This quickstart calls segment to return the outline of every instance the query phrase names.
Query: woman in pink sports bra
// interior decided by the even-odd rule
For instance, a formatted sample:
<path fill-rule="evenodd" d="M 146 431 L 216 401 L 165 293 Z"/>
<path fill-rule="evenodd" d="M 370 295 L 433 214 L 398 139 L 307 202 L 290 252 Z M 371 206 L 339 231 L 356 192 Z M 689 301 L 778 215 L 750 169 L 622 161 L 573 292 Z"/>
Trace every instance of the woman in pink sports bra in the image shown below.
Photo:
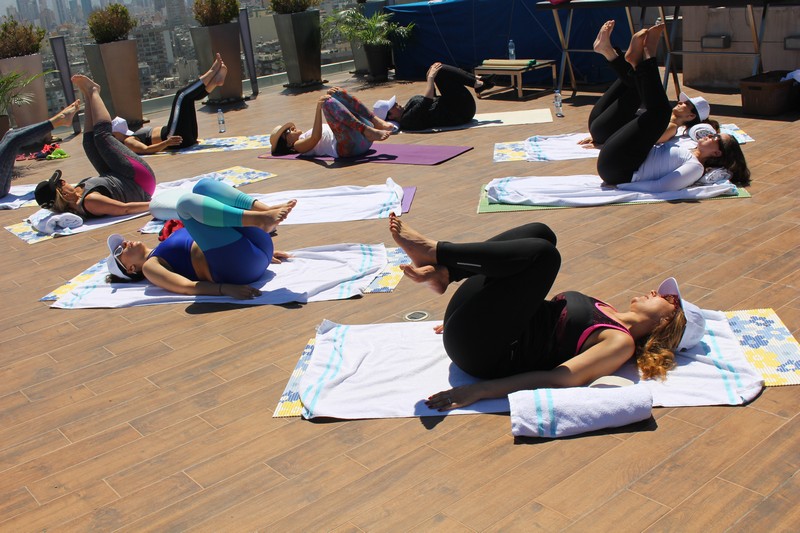
<path fill-rule="evenodd" d="M 655 290 L 632 299 L 628 309 L 619 311 L 601 301 L 574 291 L 559 294 L 550 300 L 545 300 L 558 274 L 561 261 L 554 232 L 544 224 L 533 223 L 514 228 L 483 242 L 459 244 L 427 238 L 391 215 L 390 230 L 395 241 L 409 256 L 414 264 L 402 266 L 406 275 L 414 281 L 427 284 L 438 293 L 443 294 L 451 282 L 464 280 L 449 302 L 440 331 L 448 357 L 462 370 L 485 381 L 435 393 L 426 402 L 429 407 L 443 411 L 465 406 L 485 398 L 504 397 L 514 391 L 550 387 L 572 387 L 585 385 L 602 376 L 612 374 L 634 355 L 643 378 L 663 378 L 674 365 L 674 353 L 696 345 L 706 330 L 699 308 L 682 299 L 674 278 L 668 278 Z"/>

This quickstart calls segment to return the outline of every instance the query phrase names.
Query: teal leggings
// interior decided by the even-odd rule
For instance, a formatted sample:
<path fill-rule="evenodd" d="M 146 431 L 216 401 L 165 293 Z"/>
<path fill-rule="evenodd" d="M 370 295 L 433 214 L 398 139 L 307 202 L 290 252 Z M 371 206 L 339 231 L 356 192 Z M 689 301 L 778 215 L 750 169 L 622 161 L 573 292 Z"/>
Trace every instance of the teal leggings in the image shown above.
<path fill-rule="evenodd" d="M 270 235 L 259 228 L 242 226 L 242 216 L 244 211 L 250 209 L 255 201 L 252 197 L 226 184 L 209 178 L 198 181 L 191 193 L 185 193 L 177 202 L 177 213 L 190 235 L 204 253 L 214 280 L 223 283 L 249 284 L 262 277 L 272 260 L 274 248 Z"/>

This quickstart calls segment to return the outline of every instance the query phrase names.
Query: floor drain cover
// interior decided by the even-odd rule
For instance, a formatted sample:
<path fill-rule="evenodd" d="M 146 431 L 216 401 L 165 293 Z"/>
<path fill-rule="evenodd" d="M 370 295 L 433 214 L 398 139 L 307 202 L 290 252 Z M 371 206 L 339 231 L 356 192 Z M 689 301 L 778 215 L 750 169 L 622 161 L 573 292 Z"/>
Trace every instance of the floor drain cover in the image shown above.
<path fill-rule="evenodd" d="M 420 321 L 425 319 L 429 316 L 427 312 L 421 311 L 414 311 L 405 315 L 404 319 L 408 321 Z"/>

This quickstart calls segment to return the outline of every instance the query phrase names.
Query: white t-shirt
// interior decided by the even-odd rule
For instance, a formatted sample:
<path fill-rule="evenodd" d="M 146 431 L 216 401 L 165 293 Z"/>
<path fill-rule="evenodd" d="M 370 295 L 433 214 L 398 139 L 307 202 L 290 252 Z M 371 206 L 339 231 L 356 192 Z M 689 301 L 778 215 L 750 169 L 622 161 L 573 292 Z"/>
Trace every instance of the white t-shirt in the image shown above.
<path fill-rule="evenodd" d="M 688 150 L 678 145 L 675 139 L 654 146 L 643 163 L 633 175 L 631 183 L 618 184 L 618 189 L 642 192 L 657 192 L 676 191 L 689 187 L 703 176 L 704 168 L 698 159 Z"/>
<path fill-rule="evenodd" d="M 337 141 L 332 130 L 328 124 L 322 124 L 322 136 L 318 143 L 310 150 L 303 155 L 338 157 L 337 146 Z M 311 136 L 313 130 L 309 130 L 302 133 L 299 140 L 305 139 Z"/>

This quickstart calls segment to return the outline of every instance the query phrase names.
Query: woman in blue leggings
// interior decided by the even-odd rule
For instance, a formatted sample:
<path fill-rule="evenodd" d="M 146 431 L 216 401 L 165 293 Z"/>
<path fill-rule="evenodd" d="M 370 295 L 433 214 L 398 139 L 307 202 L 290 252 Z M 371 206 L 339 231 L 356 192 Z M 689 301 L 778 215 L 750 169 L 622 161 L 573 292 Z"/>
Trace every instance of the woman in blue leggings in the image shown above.
<path fill-rule="evenodd" d="M 393 129 L 391 125 L 378 117 L 361 102 L 338 87 L 331 89 L 317 101 L 313 128 L 305 132 L 297 128 L 293 122 L 288 122 L 273 129 L 270 139 L 272 155 L 276 156 L 297 153 L 313 156 L 346 157 L 358 156 L 367 152 L 374 141 L 381 141 L 387 139 Z M 322 119 L 323 113 L 328 124 L 323 124 Z"/>
<path fill-rule="evenodd" d="M 40 141 L 56 127 L 71 125 L 74 116 L 80 107 L 80 100 L 76 100 L 53 117 L 43 122 L 9 130 L 0 141 L 0 198 L 5 197 L 9 192 L 13 175 L 13 169 L 16 158 L 22 148 Z"/>
<path fill-rule="evenodd" d="M 216 180 L 206 178 L 199 181 L 190 193 L 182 195 L 177 203 L 177 212 L 184 226 L 153 249 L 140 242 L 127 241 L 119 234 L 111 235 L 107 241 L 110 253 L 107 262 L 111 282 L 139 281 L 145 279 L 157 286 L 175 293 L 193 295 L 217 295 L 243 299 L 254 298 L 262 293 L 249 285 L 262 277 L 271 262 L 277 262 L 288 257 L 287 253 L 275 251 L 270 234 L 286 217 L 296 204 L 294 200 L 278 206 L 267 206 L 248 195 Z"/>

